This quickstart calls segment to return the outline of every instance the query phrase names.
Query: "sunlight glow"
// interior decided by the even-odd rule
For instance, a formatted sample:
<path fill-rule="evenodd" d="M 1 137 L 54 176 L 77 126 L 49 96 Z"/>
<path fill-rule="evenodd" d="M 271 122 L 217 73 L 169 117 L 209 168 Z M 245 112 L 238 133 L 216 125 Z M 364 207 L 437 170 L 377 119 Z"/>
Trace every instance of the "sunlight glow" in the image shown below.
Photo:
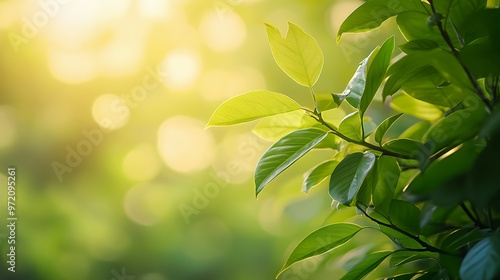
<path fill-rule="evenodd" d="M 199 90 L 205 99 L 210 100 L 224 100 L 234 96 L 251 90 L 257 88 L 266 88 L 266 82 L 264 77 L 260 71 L 254 68 L 245 67 L 232 71 L 228 71 L 220 69 L 215 69 L 205 72 L 202 76 L 200 80 Z"/>
<path fill-rule="evenodd" d="M 122 164 L 122 168 L 124 173 L 128 178 L 132 180 L 143 181 L 147 181 L 152 179 L 159 173 L 160 169 L 160 164 L 157 157 L 156 151 L 153 146 L 147 144 L 143 144 L 134 149 L 127 154 L 124 159 Z"/>
<path fill-rule="evenodd" d="M 12 109 L 6 106 L 0 106 L 0 126 L 1 130 L 0 145 L 0 149 L 4 149 L 9 147 L 15 141 L 17 132 L 16 127 L 14 121 L 13 113 Z"/>
<path fill-rule="evenodd" d="M 201 60 L 198 54 L 192 50 L 184 49 L 179 49 L 171 52 L 166 56 L 161 65 L 161 71 L 167 74 L 164 80 L 166 86 L 172 89 L 181 91 L 190 89 L 195 83 L 201 70 Z"/>
<path fill-rule="evenodd" d="M 77 84 L 87 82 L 95 78 L 98 74 L 98 69 L 95 56 L 89 52 L 74 52 L 54 51 L 49 53 L 48 62 L 49 70 L 54 77 L 62 82 L 69 84 Z"/>
<path fill-rule="evenodd" d="M 166 165 L 177 172 L 187 173 L 203 169 L 210 165 L 214 157 L 214 140 L 209 131 L 205 131 L 203 123 L 198 120 L 185 116 L 175 116 L 165 121 L 160 127 L 158 133 L 158 150 Z"/>
<path fill-rule="evenodd" d="M 124 201 L 124 210 L 127 217 L 132 221 L 140 225 L 149 226 L 156 224 L 169 215 L 172 211 L 171 203 L 168 202 L 173 200 L 172 199 L 167 187 L 162 185 L 154 184 L 148 184 L 144 185 L 139 185 L 132 188 L 126 194 Z"/>
<path fill-rule="evenodd" d="M 162 19 L 168 16 L 170 12 L 170 6 L 171 4 L 169 0 L 140 0 L 139 3 L 139 8 L 141 15 L 147 18 L 154 19 Z"/>
<path fill-rule="evenodd" d="M 245 40 L 246 36 L 246 25 L 240 16 L 232 11 L 228 10 L 223 13 L 211 12 L 206 15 L 201 21 L 200 30 L 202 37 L 209 48 L 217 52 L 225 52 L 233 50 L 241 46 Z"/>
<path fill-rule="evenodd" d="M 96 99 L 92 107 L 92 114 L 95 120 L 99 125 L 107 130 L 115 130 L 120 128 L 127 124 L 130 116 L 130 109 L 126 104 L 119 96 L 111 94 L 104 94 Z"/>

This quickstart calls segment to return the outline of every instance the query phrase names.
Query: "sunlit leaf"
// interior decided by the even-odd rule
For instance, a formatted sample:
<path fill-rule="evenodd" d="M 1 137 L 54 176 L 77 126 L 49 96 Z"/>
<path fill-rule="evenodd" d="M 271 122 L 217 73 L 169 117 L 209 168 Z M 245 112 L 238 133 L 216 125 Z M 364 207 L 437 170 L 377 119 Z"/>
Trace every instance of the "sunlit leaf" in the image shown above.
<path fill-rule="evenodd" d="M 207 127 L 216 126 L 225 126 L 243 123 L 269 116 L 270 116 L 302 109 L 300 105 L 288 96 L 274 92 L 262 90 L 258 91 L 253 91 L 233 97 L 226 101 L 217 108 L 208 122 Z"/>
<path fill-rule="evenodd" d="M 438 47 L 439 47 L 437 43 L 432 40 L 426 39 L 415 39 L 417 40 L 412 40 L 403 45 L 399 46 L 400 49 L 406 53 L 410 53 L 416 51 L 425 51 L 432 50 Z"/>
<path fill-rule="evenodd" d="M 381 263 L 393 252 L 391 251 L 383 251 L 381 252 L 377 252 L 367 255 L 367 257 L 358 263 L 341 278 L 341 280 L 358 280 L 362 279 L 375 269 Z"/>
<path fill-rule="evenodd" d="M 310 257 L 322 254 L 339 246 L 347 242 L 357 233 L 363 228 L 360 226 L 348 223 L 337 223 L 335 224 L 329 225 L 319 229 L 309 235 L 300 242 L 291 254 L 283 267 L 280 271 L 280 275 L 285 270 L 295 263 Z"/>
<path fill-rule="evenodd" d="M 332 174 L 333 171 L 338 164 L 340 162 L 333 160 L 331 161 L 327 161 L 315 167 L 307 174 L 303 184 L 303 191 L 307 193 L 311 188 L 318 185 L 319 184 Z"/>
<path fill-rule="evenodd" d="M 397 114 L 386 119 L 376 128 L 374 136 L 376 142 L 382 145 L 382 141 L 385 134 L 398 118 L 402 116 L 402 114 Z"/>
<path fill-rule="evenodd" d="M 317 108 L 319 112 L 327 111 L 328 110 L 338 108 L 342 102 L 347 96 L 347 94 L 343 93 L 342 94 L 328 93 L 315 93 L 316 108 Z"/>
<path fill-rule="evenodd" d="M 399 112 L 414 116 L 423 120 L 427 120 L 434 121 L 442 117 L 443 112 L 437 107 L 431 104 L 415 99 L 408 95 L 404 93 L 396 95 L 392 98 L 390 105 L 391 107 Z"/>
<path fill-rule="evenodd" d="M 291 78 L 299 84 L 304 86 L 311 87 L 315 84 L 319 77 L 323 67 L 324 59 L 323 54 L 317 42 L 314 38 L 307 34 L 299 27 L 293 23 L 289 23 L 289 28 L 285 39 L 282 37 L 280 31 L 272 25 L 266 24 L 267 31 L 272 53 L 279 67 Z"/>
<path fill-rule="evenodd" d="M 255 175 L 256 194 L 258 195 L 267 184 L 287 168 L 313 148 L 329 134 L 322 130 L 315 128 L 307 128 L 293 132 L 284 137 L 270 147 L 264 154 L 259 161 L 256 168 Z"/>
<path fill-rule="evenodd" d="M 342 204 L 349 206 L 358 192 L 369 171 L 373 168 L 376 159 L 374 154 L 367 152 L 365 153 L 354 153 L 347 156 L 340 162 L 331 175 L 329 191 L 331 197 Z"/>
<path fill-rule="evenodd" d="M 261 138 L 265 140 L 274 142 L 278 140 L 288 134 L 294 131 L 304 128 L 312 127 L 318 124 L 317 122 L 302 110 L 298 110 L 290 112 L 281 114 L 273 116 L 267 117 L 259 121 L 257 125 L 251 131 Z"/>

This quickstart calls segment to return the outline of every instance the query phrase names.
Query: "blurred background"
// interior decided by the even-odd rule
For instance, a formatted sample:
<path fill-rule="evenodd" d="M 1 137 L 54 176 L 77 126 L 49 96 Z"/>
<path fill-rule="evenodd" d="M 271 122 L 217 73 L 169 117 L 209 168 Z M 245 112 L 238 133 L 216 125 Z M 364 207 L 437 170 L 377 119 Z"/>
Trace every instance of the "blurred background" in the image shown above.
<path fill-rule="evenodd" d="M 285 33 L 288 21 L 296 23 L 317 39 L 325 55 L 325 68 L 315 91 L 342 92 L 360 62 L 376 46 L 397 31 L 392 19 L 383 28 L 359 35 L 345 35 L 341 43 L 336 45 L 336 33 L 342 22 L 362 1 L 178 0 L 1 0 L 0 5 L 0 180 L 1 220 L 6 222 L 7 166 L 17 167 L 17 208 L 16 273 L 7 272 L 7 227 L 0 227 L 1 279 L 36 279 L 237 280 L 273 279 L 296 244 L 308 233 L 329 222 L 351 219 L 351 209 L 332 210 L 325 183 L 306 195 L 300 190 L 304 172 L 334 154 L 327 150 L 313 151 L 274 181 L 256 200 L 252 176 L 258 159 L 270 144 L 251 133 L 254 123 L 225 128 L 203 129 L 213 111 L 226 99 L 250 90 L 265 89 L 285 93 L 306 106 L 312 106 L 308 90 L 295 84 L 276 66 L 269 49 L 264 23 L 271 23 Z M 352 256 L 367 250 L 365 238 L 384 238 L 368 231 L 342 247 L 346 254 L 343 258 L 333 259 L 323 256 L 300 263 L 282 275 L 279 279 L 337 279 L 352 265 Z"/>

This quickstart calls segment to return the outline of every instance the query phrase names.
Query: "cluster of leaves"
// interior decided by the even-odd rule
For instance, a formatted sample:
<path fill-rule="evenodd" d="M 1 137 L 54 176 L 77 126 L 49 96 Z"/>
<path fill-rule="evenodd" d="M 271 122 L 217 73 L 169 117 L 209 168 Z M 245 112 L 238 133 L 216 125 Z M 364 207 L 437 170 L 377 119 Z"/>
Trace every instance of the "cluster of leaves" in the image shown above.
<path fill-rule="evenodd" d="M 268 139 L 277 140 L 263 155 L 256 167 L 255 182 L 257 195 L 275 178 L 312 149 L 331 149 L 337 152 L 331 159 L 316 166 L 306 173 L 302 189 L 306 192 L 329 177 L 329 194 L 339 207 L 355 207 L 357 212 L 373 222 L 369 227 L 348 223 L 336 223 L 320 228 L 302 240 L 291 254 L 281 271 L 302 260 L 328 252 L 335 253 L 335 249 L 366 228 L 374 229 L 386 234 L 395 246 L 391 251 L 371 251 L 341 279 L 362 279 L 388 257 L 393 267 L 428 259 L 436 260 L 424 269 L 393 276 L 388 279 L 500 279 L 500 182 L 496 173 L 500 139 L 499 85 L 500 65 L 500 9 L 487 8 L 487 0 L 368 0 L 352 13 L 339 28 L 338 41 L 344 32 L 362 32 L 378 27 L 388 18 L 396 16 L 399 29 L 408 42 L 398 47 L 404 52 L 395 62 L 391 61 L 395 46 L 394 37 L 389 38 L 361 62 L 343 93 L 315 93 L 313 87 L 319 78 L 324 64 L 323 54 L 316 40 L 291 22 L 285 38 L 274 26 L 266 25 L 272 54 L 280 68 L 294 81 L 307 88 L 315 103 L 315 108 L 306 108 L 284 94 L 262 90 L 249 92 L 227 100 L 214 113 L 207 126 L 226 126 L 261 119 L 254 132 Z M 399 113 L 387 118 L 377 126 L 365 115 L 377 92 Z M 407 114 L 419 119 L 396 138 L 387 139 L 388 130 Z M 337 124 L 334 116 L 343 109 L 351 111 Z"/>

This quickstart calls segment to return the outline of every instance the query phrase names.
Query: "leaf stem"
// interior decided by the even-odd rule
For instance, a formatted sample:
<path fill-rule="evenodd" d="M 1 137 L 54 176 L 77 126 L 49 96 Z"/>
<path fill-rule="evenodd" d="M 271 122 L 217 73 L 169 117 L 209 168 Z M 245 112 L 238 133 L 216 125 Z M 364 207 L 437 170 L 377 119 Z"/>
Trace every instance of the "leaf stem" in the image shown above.
<path fill-rule="evenodd" d="M 469 218 L 472 222 L 473 221 L 476 226 L 480 228 L 484 228 L 484 224 L 483 226 L 481 222 L 480 222 L 478 218 L 474 217 L 474 215 L 472 214 L 464 203 L 465 202 L 460 202 L 460 206 Z"/>
<path fill-rule="evenodd" d="M 443 26 L 443 25 L 440 19 L 436 24 L 441 35 L 446 43 L 449 47 L 451 52 L 459 62 L 463 69 L 466 73 L 468 78 L 473 86 L 476 93 L 485 104 L 489 110 L 493 110 L 493 106 L 487 98 L 485 94 L 479 84 L 470 70 L 464 65 L 460 59 L 458 50 L 454 46 L 452 42 L 451 38 L 448 33 Z M 433 13 L 436 13 L 436 11 L 433 0 L 429 0 L 430 5 Z"/>
<path fill-rule="evenodd" d="M 357 205 L 356 207 L 367 217 L 372 221 L 380 225 L 382 225 L 397 231 L 405 235 L 414 240 L 418 243 L 424 248 L 420 249 L 410 249 L 412 250 L 416 250 L 434 252 L 451 256 L 455 256 L 456 257 L 457 255 L 452 253 L 433 246 L 425 242 L 418 237 L 409 233 L 404 230 L 397 227 L 397 226 L 380 221 L 368 215 L 367 212 Z M 409 248 L 404 248 L 407 249 Z"/>
<path fill-rule="evenodd" d="M 349 137 L 345 135 L 340 132 L 334 127 L 325 121 L 322 117 L 321 113 L 313 112 L 314 113 L 310 116 L 323 125 L 329 129 L 331 133 L 343 139 L 348 142 L 363 146 L 367 148 L 381 152 L 386 155 L 404 159 L 412 159 L 414 158 L 408 156 L 393 152 L 367 142 L 363 140 L 363 141 L 356 140 Z M 310 110 L 306 110 L 306 111 L 311 112 Z"/>

